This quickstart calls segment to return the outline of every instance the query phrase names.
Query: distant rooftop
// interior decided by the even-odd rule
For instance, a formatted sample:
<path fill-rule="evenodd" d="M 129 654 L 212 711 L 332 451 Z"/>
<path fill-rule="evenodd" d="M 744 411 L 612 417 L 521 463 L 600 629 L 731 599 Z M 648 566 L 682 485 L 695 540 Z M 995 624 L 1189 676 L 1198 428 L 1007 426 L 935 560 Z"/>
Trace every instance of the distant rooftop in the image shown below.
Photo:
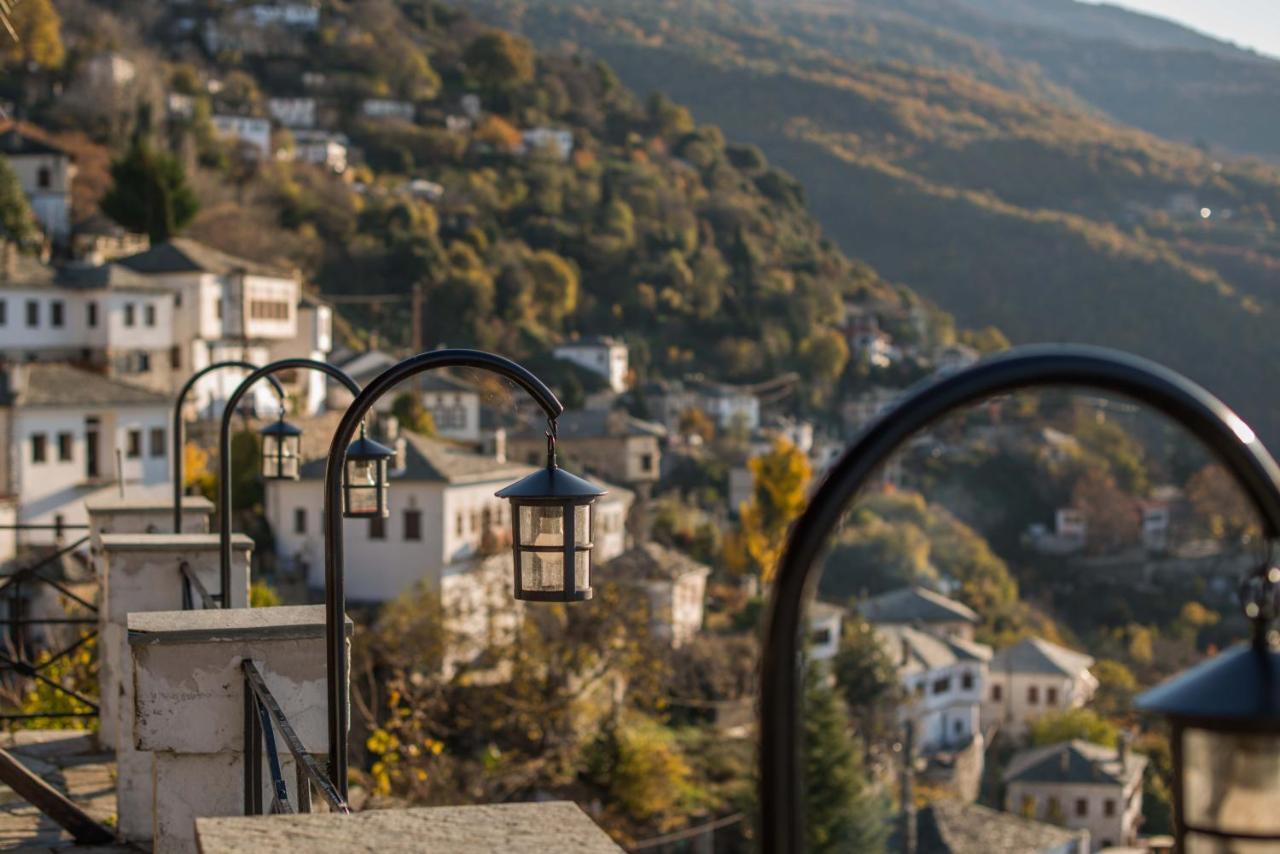
<path fill-rule="evenodd" d="M 1086 831 L 1064 828 L 978 805 L 952 800 L 937 800 L 917 813 L 917 854 L 989 854 L 994 851 L 1003 854 L 1042 854 L 1046 852 L 1074 850 L 1069 847 L 1073 843 L 1079 844 L 1087 835 Z"/>
<path fill-rule="evenodd" d="M 979 623 L 979 617 L 973 610 L 959 602 L 920 586 L 912 586 L 887 592 L 861 602 L 855 607 L 865 619 L 873 623 L 900 623 L 904 624 L 964 621 L 973 624 Z"/>
<path fill-rule="evenodd" d="M 709 567 L 680 552 L 653 541 L 649 541 L 636 546 L 603 564 L 597 568 L 597 577 L 603 580 L 619 582 L 639 580 L 660 580 L 673 581 L 692 573 L 710 573 Z"/>
<path fill-rule="evenodd" d="M 1127 750 L 1122 761 L 1118 749 L 1079 740 L 1071 740 L 1020 752 L 1011 759 L 1003 777 L 1004 782 L 1045 783 L 1093 783 L 1126 785 L 1142 773 L 1147 763 L 1147 757 Z"/>
<path fill-rule="evenodd" d="M 1086 670 L 1094 663 L 1094 658 L 1039 638 L 1026 638 L 1013 646 L 1002 650 L 996 654 L 991 663 L 991 669 L 1013 673 L 1058 674 L 1073 677 Z"/>
<path fill-rule="evenodd" d="M 187 238 L 173 238 L 168 241 L 155 245 L 143 252 L 121 259 L 120 263 L 139 273 L 150 274 L 201 272 L 223 275 L 241 272 L 256 275 L 283 278 L 292 278 L 292 273 L 258 262 L 234 256 Z"/>
<path fill-rule="evenodd" d="M 56 155 L 71 157 L 70 152 L 58 144 L 42 129 L 28 124 L 9 121 L 0 124 L 0 152 L 7 156 Z"/>
<path fill-rule="evenodd" d="M 664 439 L 667 434 L 666 428 L 659 424 L 637 418 L 621 410 L 595 409 L 565 411 L 558 419 L 558 437 L 562 440 L 577 438 L 600 438 L 608 436 L 653 436 Z M 517 435 L 523 438 L 533 435 L 542 436 L 545 427 L 541 424 L 531 427 L 527 425 L 518 431 Z"/>
<path fill-rule="evenodd" d="M 405 439 L 404 456 L 400 466 L 389 474 L 393 480 L 457 483 L 481 483 L 491 481 L 513 481 L 533 471 L 534 467 L 472 452 L 449 442 L 405 431 L 401 435 Z M 303 479 L 321 480 L 324 476 L 325 460 L 321 458 L 305 463 L 300 473 Z"/>
<path fill-rule="evenodd" d="M 87 406 L 126 406 L 135 405 L 168 406 L 171 400 L 168 396 L 61 362 L 34 362 L 10 367 L 7 372 L 0 373 L 0 402 L 26 407 Z"/>
<path fill-rule="evenodd" d="M 895 624 L 875 625 L 876 635 L 885 651 L 900 671 L 907 674 L 938 669 L 965 661 L 989 661 L 992 655 L 991 648 L 983 644 L 935 634 L 926 630 Z"/>

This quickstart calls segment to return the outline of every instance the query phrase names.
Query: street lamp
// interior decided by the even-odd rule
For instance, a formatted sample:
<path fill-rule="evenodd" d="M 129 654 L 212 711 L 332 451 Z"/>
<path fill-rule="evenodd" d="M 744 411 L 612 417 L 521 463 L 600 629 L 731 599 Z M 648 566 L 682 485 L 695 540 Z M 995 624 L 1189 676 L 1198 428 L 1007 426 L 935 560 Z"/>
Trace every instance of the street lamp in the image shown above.
<path fill-rule="evenodd" d="M 1183 376 L 1145 360 L 1097 347 L 1023 347 L 946 377 L 915 391 L 891 410 L 869 424 L 831 468 L 792 527 L 775 573 L 767 614 L 761 664 L 759 773 L 760 847 L 765 854 L 788 854 L 805 850 L 803 783 L 800 765 L 803 612 L 817 585 L 827 544 L 849 505 L 889 458 L 909 440 L 955 410 L 995 396 L 1042 386 L 1083 386 L 1124 396 L 1155 408 L 1197 437 L 1236 481 L 1259 515 L 1267 539 L 1280 538 L 1280 469 L 1249 427 L 1221 402 Z M 1215 793 L 1229 793 L 1242 804 L 1259 788 L 1255 783 L 1269 775 L 1270 806 L 1244 821 L 1229 834 L 1244 841 L 1236 847 L 1213 846 L 1227 834 L 1201 814 L 1196 851 L 1270 851 L 1280 812 L 1275 806 L 1280 788 L 1276 759 L 1280 674 L 1272 649 L 1255 646 L 1227 654 L 1201 667 L 1231 676 L 1230 692 L 1218 684 L 1198 685 L 1192 693 L 1200 703 L 1221 703 L 1233 715 L 1186 718 L 1182 724 L 1187 755 L 1174 760 L 1186 770 L 1195 761 L 1195 804 L 1216 806 Z M 1230 769 L 1217 773 L 1225 760 L 1217 751 L 1225 745 L 1235 749 Z M 1225 781 L 1205 788 L 1201 780 Z"/>
<path fill-rule="evenodd" d="M 547 465 L 497 492 L 496 496 L 510 500 L 514 567 L 514 595 L 517 600 L 566 602 L 591 599 L 592 504 L 607 491 L 558 467 L 555 455 L 555 427 L 548 434 Z"/>
<path fill-rule="evenodd" d="M 300 476 L 301 440 L 302 430 L 284 420 L 284 410 L 282 406 L 277 420 L 263 428 L 260 432 L 262 439 L 262 475 L 265 480 L 297 480 Z"/>
<path fill-rule="evenodd" d="M 343 516 L 351 518 L 389 517 L 388 499 L 388 463 L 395 455 L 395 451 L 367 437 L 362 425 L 360 438 L 347 447 L 343 486 Z"/>
<path fill-rule="evenodd" d="M 1280 614 L 1280 567 L 1266 563 L 1247 578 L 1240 591 L 1245 614 L 1253 623 L 1253 638 L 1168 680 L 1137 697 L 1137 708 L 1164 715 L 1170 723 L 1177 850 L 1186 854 L 1225 851 L 1271 851 L 1280 848 L 1280 700 L 1280 653 L 1273 624 Z"/>

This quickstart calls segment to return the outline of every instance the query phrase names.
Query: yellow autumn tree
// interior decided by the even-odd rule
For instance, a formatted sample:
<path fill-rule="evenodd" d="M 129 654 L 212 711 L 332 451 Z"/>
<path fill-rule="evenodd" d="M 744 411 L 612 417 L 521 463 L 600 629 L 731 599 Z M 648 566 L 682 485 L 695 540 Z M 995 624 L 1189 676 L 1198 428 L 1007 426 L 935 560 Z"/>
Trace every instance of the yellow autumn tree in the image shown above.
<path fill-rule="evenodd" d="M 738 531 L 727 538 L 725 560 L 731 569 L 754 572 L 765 582 L 771 581 L 784 546 L 788 529 L 803 509 L 807 499 L 807 489 L 812 473 L 807 457 L 785 438 L 779 437 L 774 442 L 769 452 L 747 461 L 753 480 L 751 498 L 740 507 Z"/>
<path fill-rule="evenodd" d="M 209 454 L 194 443 L 189 442 L 184 445 L 183 463 L 184 473 L 184 485 L 189 491 L 191 487 L 195 487 L 199 493 L 214 501 L 216 479 L 209 467 Z"/>
<path fill-rule="evenodd" d="M 23 0 L 12 8 L 9 18 L 11 28 L 9 36 L 0 40 L 3 45 L 3 58 L 6 64 L 27 66 L 33 63 L 42 68 L 50 69 L 60 67 L 66 54 L 61 37 L 61 18 L 50 0 Z"/>

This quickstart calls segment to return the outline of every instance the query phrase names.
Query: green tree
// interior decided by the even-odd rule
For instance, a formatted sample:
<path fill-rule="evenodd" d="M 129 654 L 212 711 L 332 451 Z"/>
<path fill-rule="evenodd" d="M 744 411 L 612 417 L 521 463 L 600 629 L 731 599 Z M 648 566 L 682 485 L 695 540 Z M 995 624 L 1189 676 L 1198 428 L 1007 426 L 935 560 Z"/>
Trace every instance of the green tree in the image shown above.
<path fill-rule="evenodd" d="M 1071 740 L 1078 739 L 1114 748 L 1120 734 L 1115 724 L 1099 716 L 1097 712 L 1086 708 L 1074 708 L 1048 713 L 1031 722 L 1029 726 L 1029 735 L 1031 743 L 1036 746 L 1043 746 Z"/>
<path fill-rule="evenodd" d="M 1132 713 L 1133 698 L 1139 687 L 1136 678 L 1126 665 L 1113 659 L 1098 660 L 1089 670 L 1099 682 L 1099 687 L 1093 699 L 1093 706 L 1099 714 L 1108 717 L 1122 717 Z"/>
<path fill-rule="evenodd" d="M 3 232 L 3 237 L 21 246 L 27 245 L 37 239 L 39 232 L 38 227 L 20 183 L 7 158 L 0 157 L 0 228 Z"/>
<path fill-rule="evenodd" d="M 807 850 L 814 852 L 879 852 L 885 850 L 888 826 L 887 804 L 872 789 L 865 771 L 861 748 L 850 731 L 847 711 L 839 696 L 827 685 L 816 667 L 806 669 L 802 754 Z"/>
<path fill-rule="evenodd" d="M 187 182 L 184 171 L 176 158 L 166 153 L 157 151 L 142 137 L 137 136 L 123 157 L 112 164 L 111 171 L 113 185 L 101 201 L 101 210 L 127 230 L 147 234 L 153 245 L 167 240 L 191 222 L 199 207 L 196 195 Z"/>
<path fill-rule="evenodd" d="M 607 723 L 586 753 L 587 775 L 599 786 L 632 818 L 663 831 L 672 829 L 685 821 L 687 811 L 699 801 L 698 788 L 691 782 L 692 768 L 681 752 L 670 729 L 648 716 L 631 712 Z"/>
<path fill-rule="evenodd" d="M 894 727 L 897 707 L 904 697 L 896 668 L 879 641 L 871 624 L 859 617 L 851 616 L 844 621 L 838 652 L 832 662 L 832 670 L 838 687 L 866 743 L 890 735 Z"/>
<path fill-rule="evenodd" d="M 478 37 L 468 45 L 462 57 L 467 69 L 483 86 L 494 89 L 511 89 L 527 83 L 533 79 L 535 64 L 535 55 L 532 45 L 525 39 L 504 31 L 492 31 Z"/>
<path fill-rule="evenodd" d="M 407 430 L 424 435 L 433 436 L 437 433 L 431 412 L 424 407 L 420 395 L 410 392 L 404 392 L 395 397 L 392 404 L 392 413 L 397 419 L 401 427 Z"/>

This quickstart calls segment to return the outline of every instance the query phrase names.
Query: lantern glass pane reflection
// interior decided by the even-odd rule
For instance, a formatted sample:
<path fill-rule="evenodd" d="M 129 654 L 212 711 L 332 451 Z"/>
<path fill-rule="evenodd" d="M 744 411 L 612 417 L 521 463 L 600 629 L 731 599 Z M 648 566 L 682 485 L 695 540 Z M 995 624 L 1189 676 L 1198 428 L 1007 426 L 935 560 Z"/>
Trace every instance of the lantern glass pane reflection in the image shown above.
<path fill-rule="evenodd" d="M 388 492 L 389 488 L 387 473 L 389 461 L 396 455 L 393 450 L 363 436 L 349 446 L 343 472 L 344 515 L 348 517 L 367 518 L 389 516 Z"/>
<path fill-rule="evenodd" d="M 277 432 L 263 433 L 262 462 L 262 476 L 268 479 L 298 479 L 300 475 L 300 435 Z"/>
<path fill-rule="evenodd" d="M 1182 730 L 1183 804 L 1184 821 L 1188 828 L 1203 828 L 1234 834 L 1280 837 L 1280 811 L 1277 807 L 1280 788 L 1280 733 L 1212 731 L 1189 726 Z M 1187 851 L 1244 851 L 1239 847 L 1219 848 L 1224 840 L 1189 831 Z M 1270 840 L 1271 851 L 1277 843 Z M 1232 847 L 1241 840 L 1231 840 Z"/>

